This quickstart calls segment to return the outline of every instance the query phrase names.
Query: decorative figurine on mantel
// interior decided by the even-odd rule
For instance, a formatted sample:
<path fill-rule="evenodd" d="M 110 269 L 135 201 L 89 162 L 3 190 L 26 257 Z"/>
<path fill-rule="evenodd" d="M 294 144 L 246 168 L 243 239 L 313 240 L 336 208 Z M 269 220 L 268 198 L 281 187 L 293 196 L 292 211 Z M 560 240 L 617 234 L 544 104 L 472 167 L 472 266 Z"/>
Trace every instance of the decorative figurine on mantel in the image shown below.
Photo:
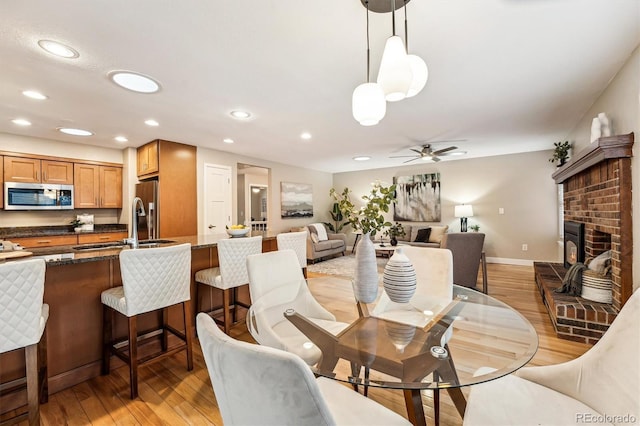
<path fill-rule="evenodd" d="M 597 117 L 593 118 L 592 122 L 591 131 L 591 143 L 595 142 L 595 141 L 601 137 L 606 137 L 611 136 L 612 132 L 611 124 L 610 120 L 604 112 L 600 112 Z"/>

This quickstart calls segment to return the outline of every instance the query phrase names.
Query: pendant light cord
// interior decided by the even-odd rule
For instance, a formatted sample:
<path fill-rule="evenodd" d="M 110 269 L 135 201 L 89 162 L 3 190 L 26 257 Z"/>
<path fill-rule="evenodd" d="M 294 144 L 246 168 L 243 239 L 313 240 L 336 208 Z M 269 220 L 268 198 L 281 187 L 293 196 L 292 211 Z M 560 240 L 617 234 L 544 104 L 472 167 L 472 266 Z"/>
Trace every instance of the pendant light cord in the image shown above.
<path fill-rule="evenodd" d="M 368 0 L 364 3 L 366 3 L 367 11 L 366 18 L 367 40 L 367 69 L 366 80 L 368 84 L 370 81 L 370 51 L 369 30 L 369 2 Z"/>
<path fill-rule="evenodd" d="M 405 42 L 407 54 L 408 52 L 408 29 L 407 10 L 407 0 L 404 0 L 404 12 L 405 20 L 404 24 L 405 28 L 404 27 L 405 33 Z"/>
<path fill-rule="evenodd" d="M 395 0 L 392 0 L 392 35 L 394 36 L 396 35 L 395 26 L 395 8 L 396 8 L 395 4 Z"/>

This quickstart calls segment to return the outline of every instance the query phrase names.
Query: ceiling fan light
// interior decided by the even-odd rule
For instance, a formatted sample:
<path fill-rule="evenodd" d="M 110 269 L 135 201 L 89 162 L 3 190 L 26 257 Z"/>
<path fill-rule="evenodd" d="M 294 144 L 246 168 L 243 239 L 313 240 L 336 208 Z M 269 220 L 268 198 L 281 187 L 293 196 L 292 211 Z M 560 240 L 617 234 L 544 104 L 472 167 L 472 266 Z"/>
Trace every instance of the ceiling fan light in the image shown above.
<path fill-rule="evenodd" d="M 386 107 L 385 96 L 383 91 L 379 84 L 375 83 L 363 83 L 354 90 L 352 98 L 352 110 L 354 118 L 363 126 L 369 126 L 376 125 L 386 115 Z"/>
<path fill-rule="evenodd" d="M 416 55 L 408 55 L 408 59 L 412 70 L 413 78 L 409 89 L 407 93 L 406 97 L 412 97 L 416 95 L 423 89 L 426 84 L 428 77 L 428 69 L 426 64 L 423 59 Z"/>
<path fill-rule="evenodd" d="M 413 75 L 410 62 L 402 39 L 398 36 L 392 36 L 387 39 L 380 66 L 377 81 L 384 91 L 386 100 L 390 102 L 398 101 L 405 98 L 413 80 Z"/>

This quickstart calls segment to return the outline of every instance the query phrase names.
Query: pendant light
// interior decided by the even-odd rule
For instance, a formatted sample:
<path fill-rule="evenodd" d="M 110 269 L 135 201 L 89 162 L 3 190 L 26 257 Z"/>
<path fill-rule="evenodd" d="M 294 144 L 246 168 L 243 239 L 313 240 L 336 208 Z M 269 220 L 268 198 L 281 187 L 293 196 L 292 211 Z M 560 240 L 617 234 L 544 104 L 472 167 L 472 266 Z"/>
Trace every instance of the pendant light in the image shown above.
<path fill-rule="evenodd" d="M 386 115 L 386 109 L 385 94 L 382 88 L 379 84 L 370 82 L 370 57 L 369 34 L 369 4 L 366 0 L 367 12 L 367 68 L 366 83 L 361 84 L 354 90 L 352 98 L 352 112 L 355 119 L 363 126 L 370 126 L 378 124 L 381 119 Z"/>
<path fill-rule="evenodd" d="M 411 84 L 406 96 L 407 97 L 412 97 L 419 93 L 425 87 L 428 77 L 428 69 L 426 64 L 423 59 L 416 55 L 408 54 L 409 47 L 408 40 L 407 2 L 408 0 L 404 0 L 405 26 L 405 40 L 408 56 L 413 76 Z"/>
<path fill-rule="evenodd" d="M 383 90 L 387 101 L 392 102 L 398 101 L 405 98 L 413 80 L 413 73 L 406 49 L 401 38 L 395 34 L 395 0 L 392 0 L 392 36 L 387 40 L 383 54 L 378 75 L 377 81 Z"/>

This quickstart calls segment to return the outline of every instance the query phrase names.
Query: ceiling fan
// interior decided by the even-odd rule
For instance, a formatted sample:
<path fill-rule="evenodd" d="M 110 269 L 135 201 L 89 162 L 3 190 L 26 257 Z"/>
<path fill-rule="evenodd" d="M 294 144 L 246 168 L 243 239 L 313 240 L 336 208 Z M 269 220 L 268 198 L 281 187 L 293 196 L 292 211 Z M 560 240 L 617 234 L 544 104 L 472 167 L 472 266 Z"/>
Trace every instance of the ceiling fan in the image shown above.
<path fill-rule="evenodd" d="M 412 155 L 394 156 L 388 158 L 411 158 L 402 163 L 406 163 L 420 159 L 429 159 L 435 162 L 441 161 L 439 157 L 442 156 L 450 155 L 450 152 L 458 148 L 456 146 L 452 146 L 434 151 L 431 147 L 431 144 L 423 144 L 420 150 L 411 148 L 409 149 L 417 154 Z"/>

